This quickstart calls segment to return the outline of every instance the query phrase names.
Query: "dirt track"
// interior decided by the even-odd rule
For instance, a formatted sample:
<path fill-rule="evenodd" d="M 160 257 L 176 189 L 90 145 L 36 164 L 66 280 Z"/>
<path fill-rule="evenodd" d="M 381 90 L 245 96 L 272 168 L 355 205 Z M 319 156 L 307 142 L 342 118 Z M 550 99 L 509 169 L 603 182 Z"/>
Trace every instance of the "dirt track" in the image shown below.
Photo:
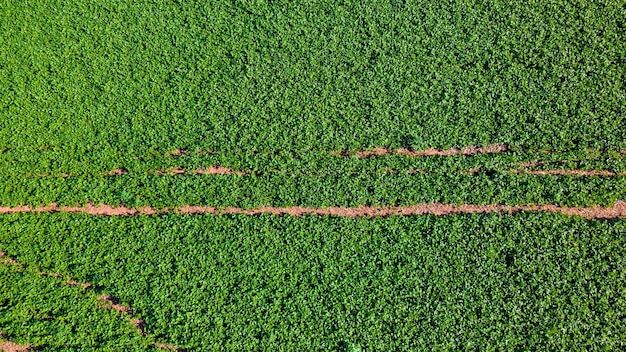
<path fill-rule="evenodd" d="M 602 176 L 606 177 L 611 176 L 626 176 L 626 172 L 620 172 L 618 173 L 607 170 L 580 170 L 576 169 L 572 170 L 562 169 L 563 170 L 555 169 L 550 170 L 512 170 L 508 172 L 515 174 L 545 175 L 566 176 Z"/>
<path fill-rule="evenodd" d="M 217 165 L 214 165 L 207 168 L 202 168 L 195 170 L 186 170 L 182 168 L 178 167 L 174 168 L 170 170 L 160 170 L 156 171 L 156 175 L 178 175 L 185 174 L 208 175 L 248 175 L 248 173 L 240 171 L 234 171 L 229 168 Z"/>
<path fill-rule="evenodd" d="M 376 148 L 366 151 L 358 151 L 353 154 L 360 158 L 365 158 L 373 156 L 396 155 L 402 155 L 410 157 L 439 156 L 445 156 L 464 155 L 464 156 L 480 154 L 487 154 L 507 152 L 510 149 L 505 145 L 500 144 L 490 145 L 491 146 L 481 147 L 472 146 L 461 149 L 454 148 L 445 150 L 439 149 L 430 149 L 418 151 L 402 148 L 394 150 L 383 148 Z M 334 155 L 345 155 L 349 157 L 350 153 L 342 152 L 335 152 Z"/>
<path fill-rule="evenodd" d="M 13 342 L 9 341 L 4 341 L 6 342 L 0 342 L 0 351 L 9 352 L 19 352 L 32 351 L 33 347 L 30 345 L 19 345 Z"/>
<path fill-rule="evenodd" d="M 130 208 L 123 206 L 97 205 L 89 204 L 85 206 L 59 206 L 55 204 L 33 208 L 28 206 L 8 207 L 0 207 L 0 214 L 19 213 L 52 213 L 56 212 L 77 213 L 83 213 L 93 215 L 114 216 L 154 215 L 167 213 L 188 214 L 213 214 L 218 215 L 233 214 L 252 215 L 265 214 L 301 216 L 306 215 L 332 216 L 351 217 L 382 217 L 394 215 L 408 216 L 430 214 L 440 216 L 459 214 L 493 213 L 510 214 L 527 211 L 559 213 L 571 216 L 580 216 L 586 219 L 605 219 L 626 218 L 626 201 L 617 201 L 612 207 L 573 207 L 550 205 L 528 205 L 510 206 L 506 205 L 446 204 L 436 203 L 407 206 L 389 206 L 375 207 L 371 206 L 315 208 L 311 207 L 276 207 L 266 206 L 257 208 L 247 209 L 230 207 L 224 208 L 188 205 L 176 208 L 155 209 L 151 207 Z"/>

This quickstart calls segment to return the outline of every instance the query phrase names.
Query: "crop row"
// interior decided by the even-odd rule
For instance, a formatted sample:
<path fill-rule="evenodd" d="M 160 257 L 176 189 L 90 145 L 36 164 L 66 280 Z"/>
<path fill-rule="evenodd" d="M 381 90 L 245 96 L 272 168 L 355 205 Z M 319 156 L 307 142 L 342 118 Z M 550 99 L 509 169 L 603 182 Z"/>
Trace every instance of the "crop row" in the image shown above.
<path fill-rule="evenodd" d="M 274 174 L 255 176 L 227 175 L 185 175 L 169 176 L 147 175 L 126 175 L 85 179 L 76 177 L 64 178 L 0 178 L 0 205 L 5 206 L 18 206 L 22 205 L 39 206 L 54 203 L 71 206 L 85 204 L 89 201 L 95 204 L 124 205 L 132 207 L 149 206 L 159 208 L 192 205 L 251 208 L 263 206 L 299 206 L 314 207 L 370 205 L 379 206 L 410 205 L 436 202 L 450 204 L 506 204 L 510 205 L 549 204 L 574 206 L 611 205 L 614 201 L 626 199 L 626 177 L 586 177 L 494 173 L 473 175 L 453 174 L 404 174 L 313 177 L 307 176 Z"/>

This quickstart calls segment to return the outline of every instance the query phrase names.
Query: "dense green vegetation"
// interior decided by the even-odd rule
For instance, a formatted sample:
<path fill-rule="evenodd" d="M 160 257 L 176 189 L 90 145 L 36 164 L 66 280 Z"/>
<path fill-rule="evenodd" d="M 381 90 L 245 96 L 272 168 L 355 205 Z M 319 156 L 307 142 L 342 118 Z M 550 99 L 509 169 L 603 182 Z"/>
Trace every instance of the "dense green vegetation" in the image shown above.
<path fill-rule="evenodd" d="M 626 124 L 624 119 L 626 38 L 624 28 L 626 13 L 623 1 L 463 1 L 245 1 L 99 0 L 95 1 L 23 0 L 0 3 L 0 149 L 8 153 L 49 149 L 62 153 L 63 159 L 90 162 L 104 158 L 119 160 L 177 148 L 214 150 L 238 153 L 289 151 L 327 151 L 382 146 L 424 148 L 506 143 L 526 148 L 564 150 L 591 148 L 614 150 L 626 150 Z"/>
<path fill-rule="evenodd" d="M 626 177 L 594 177 L 515 175 L 503 173 L 475 175 L 443 174 L 340 175 L 336 176 L 310 177 L 294 175 L 269 175 L 248 177 L 235 175 L 192 175 L 158 176 L 154 175 L 87 178 L 0 178 L 0 194 L 1 204 L 7 206 L 29 205 L 34 206 L 44 205 L 56 202 L 60 205 L 77 205 L 87 203 L 134 206 L 170 207 L 190 204 L 222 207 L 233 206 L 248 208 L 266 205 L 277 206 L 311 206 L 406 205 L 437 202 L 460 204 L 507 204 L 511 205 L 548 204 L 587 206 L 595 204 L 610 205 L 617 199 L 626 199 Z"/>
<path fill-rule="evenodd" d="M 298 205 L 309 206 L 405 205 L 427 202 L 501 204 L 554 204 L 578 206 L 610 205 L 617 199 L 626 199 L 626 158 L 622 154 L 587 151 L 558 152 L 549 154 L 519 151 L 469 156 L 455 156 L 409 157 L 401 155 L 390 155 L 361 159 L 354 156 L 342 157 L 326 153 L 232 155 L 224 153 L 198 155 L 194 153 L 176 157 L 156 156 L 118 161 L 111 159 L 90 168 L 51 151 L 52 157 L 46 151 L 39 153 L 21 153 L 22 160 L 12 162 L 8 153 L 0 154 L 0 160 L 7 166 L 0 169 L 0 204 L 7 206 L 48 204 L 54 202 L 63 205 L 84 204 L 88 201 L 115 205 L 168 207 L 188 204 L 218 206 L 258 207 L 263 205 L 286 206 Z M 607 177 L 554 176 L 515 174 L 515 170 L 604 170 L 617 173 Z M 194 175 L 193 171 L 218 164 L 248 175 Z M 158 175 L 157 171 L 167 171 L 181 167 L 189 172 L 184 175 Z M 126 170 L 123 176 L 107 177 L 102 175 L 116 168 Z M 521 163 L 541 161 L 537 165 L 524 167 Z"/>
<path fill-rule="evenodd" d="M 111 310 L 98 308 L 98 302 L 94 293 L 84 292 L 82 288 L 63 284 L 64 279 L 47 276 L 41 276 L 34 265 L 25 267 L 6 264 L 2 264 L 0 259 L 0 325 L 3 335 L 0 340 L 6 339 L 36 346 L 37 350 L 52 351 L 117 350 L 131 351 L 148 349 L 150 340 L 141 336 L 135 327 L 118 313 Z"/>
<path fill-rule="evenodd" d="M 515 1 L 395 0 L 360 1 L 194 0 L 8 0 L 0 2 L 0 206 L 100 204 L 170 208 L 188 204 L 220 207 L 406 205 L 421 203 L 604 206 L 626 198 L 626 3 L 622 0 Z M 0 337 L 50 350 L 146 350 L 156 340 L 196 350 L 268 350 L 395 351 L 412 350 L 626 350 L 626 220 L 590 221 L 553 214 L 422 216 L 353 219 L 328 217 L 174 215 L 117 217 L 43 213 L 0 215 L 0 248 L 25 266 L 0 265 Z M 416 157 L 394 154 L 360 159 L 357 152 L 377 148 L 424 150 L 496 145 L 505 144 L 507 150 L 496 154 Z M 146 322 L 144 337 L 118 312 L 97 308 L 97 295 L 115 294 Z M 604 170 L 605 176 L 541 176 L 515 172 L 532 170 Z M 60 278 L 38 275 L 39 269 L 94 283 L 93 291 L 65 285 Z M 193 170 L 219 165 L 247 175 L 195 175 Z M 189 171 L 183 175 L 161 175 L 176 167 Z M 123 175 L 105 176 L 116 168 Z"/>
<path fill-rule="evenodd" d="M 28 176 L 47 175 L 58 176 L 64 174 L 86 177 L 100 176 L 116 168 L 122 168 L 133 174 L 153 173 L 175 167 L 182 167 L 186 169 L 197 169 L 214 165 L 220 165 L 237 170 L 254 173 L 274 173 L 311 175 L 362 174 L 380 173 L 390 169 L 401 171 L 420 170 L 443 173 L 454 173 L 480 168 L 484 171 L 506 171 L 520 168 L 519 163 L 535 162 L 540 161 L 545 163 L 544 167 L 559 169 L 603 169 L 619 172 L 626 172 L 626 154 L 591 151 L 575 151 L 543 153 L 517 149 L 503 153 L 466 156 L 461 155 L 450 156 L 409 157 L 402 155 L 389 155 L 360 159 L 352 154 L 344 157 L 337 156 L 338 152 L 308 152 L 296 153 L 282 150 L 275 153 L 237 154 L 218 152 L 212 154 L 191 152 L 186 155 L 175 157 L 158 154 L 139 156 L 131 155 L 122 160 L 109 156 L 89 163 L 87 168 L 84 158 L 78 157 L 69 157 L 61 151 L 45 150 L 39 152 L 21 151 L 0 153 L 0 176 L 12 176 L 20 178 Z"/>
<path fill-rule="evenodd" d="M 170 342 L 196 350 L 222 349 L 235 350 L 407 350 L 457 349 L 513 350 L 520 349 L 577 350 L 623 350 L 626 346 L 626 223 L 622 221 L 585 221 L 553 214 L 488 215 L 396 217 L 373 219 L 355 219 L 328 217 L 224 216 L 99 217 L 63 214 L 24 214 L 0 216 L 0 247 L 20 261 L 91 282 L 130 303 L 139 317 L 146 319 L 148 331 Z"/>

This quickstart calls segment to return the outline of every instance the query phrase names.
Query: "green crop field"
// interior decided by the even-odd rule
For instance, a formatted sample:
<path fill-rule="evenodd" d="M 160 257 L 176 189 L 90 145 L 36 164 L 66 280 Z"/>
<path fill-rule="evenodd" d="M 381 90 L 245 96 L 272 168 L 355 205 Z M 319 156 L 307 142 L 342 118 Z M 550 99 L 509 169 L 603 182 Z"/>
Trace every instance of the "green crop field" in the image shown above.
<path fill-rule="evenodd" d="M 442 1 L 427 0 L 303 1 L 249 0 L 0 0 L 0 351 L 253 350 L 257 351 L 626 350 L 626 0 Z"/>

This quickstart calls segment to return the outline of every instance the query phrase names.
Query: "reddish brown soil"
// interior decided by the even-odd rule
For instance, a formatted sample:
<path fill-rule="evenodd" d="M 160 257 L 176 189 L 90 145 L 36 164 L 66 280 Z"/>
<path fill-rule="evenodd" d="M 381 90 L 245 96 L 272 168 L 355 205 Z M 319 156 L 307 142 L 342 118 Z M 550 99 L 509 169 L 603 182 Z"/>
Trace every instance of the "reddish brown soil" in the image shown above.
<path fill-rule="evenodd" d="M 158 175 L 174 175 L 191 174 L 216 175 L 234 175 L 249 175 L 245 172 L 239 171 L 234 171 L 226 167 L 215 165 L 207 168 L 203 168 L 196 170 L 187 171 L 181 167 L 177 167 L 170 170 L 160 170 L 155 173 Z"/>
<path fill-rule="evenodd" d="M 177 208 L 176 212 L 180 214 L 200 214 L 207 213 L 216 214 L 218 213 L 218 209 L 214 207 L 204 206 L 199 206 L 188 205 Z"/>
<path fill-rule="evenodd" d="M 78 286 L 83 288 L 84 289 L 89 289 L 93 287 L 94 286 L 90 283 L 83 283 L 75 281 L 70 279 L 71 280 L 66 281 L 65 284 L 73 286 Z"/>
<path fill-rule="evenodd" d="M 431 149 L 419 151 L 414 151 L 406 148 L 402 148 L 395 150 L 391 150 L 384 148 L 377 148 L 367 151 L 359 151 L 355 153 L 356 157 L 361 158 L 365 158 L 374 156 L 393 155 L 393 154 L 414 157 L 439 156 L 446 156 L 463 155 L 465 156 L 479 154 L 486 154 L 508 152 L 508 146 L 501 144 L 489 145 L 491 146 L 481 147 L 472 146 L 461 149 L 454 148 L 445 150 L 437 149 Z M 345 155 L 344 153 L 338 154 L 340 152 L 334 152 L 334 155 Z"/>
<path fill-rule="evenodd" d="M 124 216 L 127 216 L 141 214 L 152 215 L 161 213 L 150 207 L 130 208 L 122 206 L 117 207 L 108 205 L 101 204 L 96 206 L 90 203 L 85 206 L 65 206 L 59 207 L 55 202 L 49 205 L 32 208 L 28 206 L 8 207 L 0 207 L 0 214 L 19 213 L 27 213 L 31 212 L 38 213 L 52 213 L 57 212 L 80 213 L 85 213 L 91 215 Z"/>
<path fill-rule="evenodd" d="M 408 173 L 413 175 L 414 174 L 425 174 L 426 172 L 425 170 L 417 169 L 412 169 L 408 171 Z"/>
<path fill-rule="evenodd" d="M 123 206 L 117 207 L 102 204 L 97 206 L 90 204 L 85 205 L 87 206 L 80 207 L 76 206 L 74 207 L 70 207 L 66 206 L 58 208 L 60 212 L 82 213 L 86 213 L 92 215 L 111 215 L 115 216 L 134 215 L 138 214 L 138 210 L 136 209 L 124 207 Z"/>
<path fill-rule="evenodd" d="M 173 169 L 170 172 L 171 175 L 177 175 L 184 174 L 185 172 L 185 170 L 183 168 L 177 167 Z"/>
<path fill-rule="evenodd" d="M 340 157 L 348 157 L 350 156 L 348 152 L 344 150 L 340 150 L 336 151 L 333 151 L 329 153 L 333 156 Z"/>
<path fill-rule="evenodd" d="M 479 167 L 474 167 L 469 170 L 460 172 L 464 175 L 475 175 L 481 172 L 481 168 Z"/>
<path fill-rule="evenodd" d="M 234 171 L 226 167 L 216 165 L 212 166 L 208 167 L 210 168 L 203 168 L 193 171 L 194 174 L 215 175 L 213 174 L 227 175 L 231 174 L 242 175 L 247 175 L 247 173 L 240 171 Z"/>
<path fill-rule="evenodd" d="M 552 170 L 511 170 L 508 172 L 515 174 L 520 174 L 543 175 L 563 175 L 586 176 L 626 176 L 626 172 L 617 173 L 607 170 L 576 170 L 578 169 L 570 170 L 561 170 L 556 169 Z"/>
<path fill-rule="evenodd" d="M 3 258 L 5 259 L 0 259 L 0 264 L 4 264 L 11 265 L 19 266 L 20 264 L 13 259 L 9 258 Z"/>
<path fill-rule="evenodd" d="M 137 209 L 139 214 L 150 215 L 155 215 L 161 213 L 159 212 L 153 208 L 148 206 L 144 206 L 146 207 L 140 207 Z M 167 209 L 164 211 L 167 212 Z"/>
<path fill-rule="evenodd" d="M 517 165 L 524 167 L 532 167 L 541 166 L 545 164 L 545 161 L 530 161 L 526 162 L 518 162 Z"/>
<path fill-rule="evenodd" d="M 577 158 L 579 159 L 571 159 L 551 160 L 553 161 L 547 160 L 538 160 L 523 162 L 518 162 L 517 164 L 524 167 L 533 167 L 540 166 L 548 164 L 554 164 L 572 162 L 577 162 L 584 161 L 582 160 L 584 159 Z M 583 160 L 587 160 L 592 160 L 589 158 Z"/>
<path fill-rule="evenodd" d="M 132 308 L 128 306 L 121 305 L 118 299 L 110 295 L 105 295 L 98 297 L 99 302 L 100 301 L 104 303 L 100 306 L 101 308 L 110 309 L 117 311 L 123 314 L 132 314 Z"/>
<path fill-rule="evenodd" d="M 626 218 L 626 202 L 618 201 L 613 206 L 606 208 L 597 206 L 589 207 L 563 207 L 552 205 L 524 205 L 518 206 L 496 205 L 484 205 L 464 204 L 458 205 L 435 203 L 409 206 L 381 207 L 362 206 L 354 207 L 333 207 L 323 208 L 301 207 L 275 207 L 267 206 L 250 209 L 235 208 L 231 207 L 221 209 L 209 206 L 199 206 L 189 205 L 180 207 L 174 210 L 166 209 L 159 211 L 145 207 L 140 209 L 102 205 L 94 206 L 90 204 L 83 207 L 62 207 L 50 206 L 37 208 L 23 207 L 0 207 L 0 213 L 49 212 L 59 211 L 64 212 L 85 213 L 93 215 L 118 216 L 128 216 L 140 214 L 160 214 L 170 212 L 175 212 L 181 214 L 241 214 L 246 215 L 269 214 L 279 215 L 284 214 L 295 216 L 312 215 L 352 217 L 383 217 L 393 215 L 416 215 L 431 214 L 441 216 L 454 214 L 471 213 L 515 213 L 523 211 L 536 211 L 562 213 L 568 215 L 578 215 L 588 219 Z"/>
<path fill-rule="evenodd" d="M 46 276 L 48 276 L 57 278 L 61 278 L 64 277 L 60 274 L 51 272 L 52 273 L 39 272 L 39 275 Z"/>
<path fill-rule="evenodd" d="M 160 170 L 156 171 L 156 174 L 159 175 L 176 175 L 185 174 L 185 170 L 183 168 L 177 167 L 168 171 L 166 170 Z"/>
<path fill-rule="evenodd" d="M 127 170 L 123 168 L 117 168 L 105 173 L 104 176 L 118 176 L 123 175 L 127 173 Z"/>
<path fill-rule="evenodd" d="M 373 156 L 381 156 L 386 155 L 393 154 L 393 151 L 390 150 L 385 148 L 374 148 L 374 149 L 367 151 L 360 151 L 356 152 L 356 156 L 359 158 L 365 158 Z"/>
<path fill-rule="evenodd" d="M 166 156 L 171 157 L 178 157 L 186 155 L 190 154 L 189 153 L 187 150 L 183 149 L 176 149 L 168 153 L 166 153 Z"/>
<path fill-rule="evenodd" d="M 144 329 L 145 325 L 145 321 L 141 319 L 137 319 L 131 318 L 130 321 L 133 326 L 138 330 L 141 335 L 145 335 Z"/>
<path fill-rule="evenodd" d="M 2 264 L 19 266 L 22 265 L 14 260 L 14 259 L 7 257 L 5 252 L 1 251 L 0 252 L 0 264 Z"/>
<path fill-rule="evenodd" d="M 160 343 L 153 343 L 152 346 L 158 348 L 173 351 L 184 351 L 184 349 L 180 347 L 172 345 Z"/>
<path fill-rule="evenodd" d="M 90 283 L 84 283 L 76 281 L 71 278 L 67 278 L 67 279 L 64 283 L 64 284 L 72 286 L 78 286 L 83 288 L 84 289 L 89 289 L 93 287 L 94 286 Z M 44 272 L 39 272 L 39 275 L 43 276 L 47 276 L 57 278 L 63 278 L 63 275 L 57 273 L 51 272 L 48 273 Z"/>
<path fill-rule="evenodd" d="M 29 351 L 33 350 L 33 346 L 29 345 L 19 345 L 13 342 L 9 341 L 4 341 L 6 342 L 0 342 L 0 351 L 9 352 L 22 352 Z"/>
<path fill-rule="evenodd" d="M 215 153 L 215 151 L 202 149 L 200 150 L 199 150 L 194 154 L 199 155 L 214 155 Z"/>
<path fill-rule="evenodd" d="M 307 214 L 316 215 L 351 217 L 383 217 L 393 215 L 416 215 L 431 214 L 440 216 L 467 213 L 515 213 L 523 211 L 539 211 L 561 213 L 568 215 L 577 215 L 589 219 L 620 218 L 626 218 L 626 202 L 619 201 L 613 206 L 608 208 L 596 207 L 579 208 L 575 207 L 562 207 L 551 205 L 508 206 L 504 205 L 454 205 L 435 203 L 410 206 L 386 207 L 374 207 L 362 206 L 350 208 L 342 207 L 315 208 L 305 207 L 262 207 L 253 209 L 227 208 L 220 210 L 214 207 L 188 206 L 178 208 L 178 212 L 182 214 L 198 214 L 202 213 L 219 214 L 242 214 L 246 215 L 269 214 L 279 215 L 284 214 L 300 217 Z"/>
<path fill-rule="evenodd" d="M 0 207 L 0 213 L 3 214 L 14 213 L 18 213 L 33 212 L 34 210 L 27 206 L 19 206 L 17 207 Z"/>
<path fill-rule="evenodd" d="M 480 154 L 487 154 L 507 152 L 508 150 L 507 145 L 496 144 L 498 145 L 494 145 L 483 147 L 478 147 L 472 146 L 461 149 L 461 150 L 454 148 L 446 150 L 434 149 L 427 150 L 421 151 L 413 151 L 406 149 L 397 149 L 396 154 L 404 155 L 412 157 L 427 156 L 445 156 L 464 155 L 464 156 Z"/>

